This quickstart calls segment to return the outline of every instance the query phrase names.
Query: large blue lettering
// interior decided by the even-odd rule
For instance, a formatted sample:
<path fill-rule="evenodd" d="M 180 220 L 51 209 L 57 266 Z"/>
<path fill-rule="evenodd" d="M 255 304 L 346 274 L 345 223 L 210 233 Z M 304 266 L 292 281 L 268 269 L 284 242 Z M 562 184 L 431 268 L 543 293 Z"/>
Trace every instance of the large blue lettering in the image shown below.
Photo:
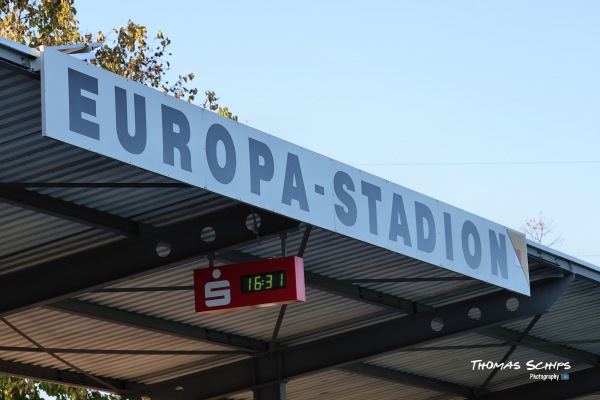
<path fill-rule="evenodd" d="M 96 101 L 88 97 L 82 95 L 82 90 L 98 95 L 98 80 L 95 78 L 72 69 L 68 67 L 68 82 L 69 104 L 69 130 L 97 140 L 100 140 L 99 126 L 98 124 L 82 118 L 83 113 L 96 117 Z"/>
<path fill-rule="evenodd" d="M 481 239 L 476 227 L 472 221 L 466 220 L 463 224 L 461 232 L 461 236 L 463 252 L 466 261 L 468 266 L 473 269 L 479 268 L 481 262 L 482 254 Z M 474 243 L 473 253 L 471 253 L 469 242 L 469 237 L 473 237 L 473 245 Z"/>
<path fill-rule="evenodd" d="M 368 201 L 369 227 L 370 233 L 377 235 L 378 234 L 377 213 L 377 202 L 382 200 L 381 188 L 377 186 L 361 180 L 361 190 L 363 195 L 367 197 Z"/>
<path fill-rule="evenodd" d="M 343 205 L 343 206 L 336 204 L 335 207 L 335 212 L 338 220 L 347 226 L 351 226 L 355 225 L 357 218 L 357 208 L 354 200 L 348 191 L 353 192 L 355 191 L 355 187 L 351 177 L 346 173 L 342 171 L 337 171 L 334 176 L 334 192 L 337 198 Z"/>
<path fill-rule="evenodd" d="M 405 209 L 402 196 L 395 193 L 393 193 L 391 217 L 389 235 L 389 239 L 396 242 L 398 237 L 402 237 L 405 245 L 408 246 L 412 246 L 412 245 Z"/>
<path fill-rule="evenodd" d="M 234 142 L 226 128 L 219 124 L 213 124 L 208 130 L 206 138 L 206 155 L 209 168 L 214 178 L 219 182 L 223 184 L 229 184 L 234 178 L 236 171 L 236 167 L 237 163 Z M 225 162 L 223 166 L 218 163 L 217 146 L 220 141 L 223 144 L 225 149 Z"/>
<path fill-rule="evenodd" d="M 309 211 L 308 203 L 301 169 L 298 156 L 288 152 L 286 167 L 282 197 L 282 203 L 289 205 L 291 205 L 292 200 L 298 201 L 301 209 L 305 211 Z"/>
<path fill-rule="evenodd" d="M 434 217 L 430 208 L 419 202 L 415 202 L 416 225 L 417 231 L 417 249 L 430 253 L 434 251 L 436 243 L 436 233 Z M 425 229 L 425 225 L 427 225 L 427 229 Z M 427 230 L 427 235 L 425 234 Z"/>
<path fill-rule="evenodd" d="M 190 138 L 190 127 L 188 119 L 183 112 L 163 104 L 161 106 L 162 116 L 163 150 L 163 162 L 173 166 L 175 165 L 175 149 L 179 151 L 181 169 L 192 172 L 191 161 L 191 154 L 188 145 Z"/>
<path fill-rule="evenodd" d="M 489 230 L 489 235 L 491 255 L 492 274 L 498 277 L 498 270 L 500 270 L 501 275 L 503 279 L 508 279 L 507 255 L 506 246 L 506 242 L 505 235 L 499 233 L 499 240 L 493 230 Z"/>
<path fill-rule="evenodd" d="M 147 138 L 146 111 L 146 105 L 145 98 L 137 94 L 134 94 L 134 114 L 135 128 L 134 135 L 130 134 L 128 127 L 127 95 L 125 90 L 115 85 L 115 102 L 116 124 L 117 137 L 123 148 L 130 153 L 135 154 L 141 154 L 144 150 L 146 146 Z"/>
<path fill-rule="evenodd" d="M 260 185 L 261 181 L 270 181 L 274 175 L 274 161 L 272 152 L 266 144 L 255 139 L 249 138 L 249 154 L 250 180 L 251 192 L 260 195 L 261 193 L 261 187 Z"/>
<path fill-rule="evenodd" d="M 446 250 L 446 258 L 451 261 L 454 260 L 453 245 L 452 228 L 451 215 L 445 212 L 443 213 L 444 217 L 445 238 Z"/>

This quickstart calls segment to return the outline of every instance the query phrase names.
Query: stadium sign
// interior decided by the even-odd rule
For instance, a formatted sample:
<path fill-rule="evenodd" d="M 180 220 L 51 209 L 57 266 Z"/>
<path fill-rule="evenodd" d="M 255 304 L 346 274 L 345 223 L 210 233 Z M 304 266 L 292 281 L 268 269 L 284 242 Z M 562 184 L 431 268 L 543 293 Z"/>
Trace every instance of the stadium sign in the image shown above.
<path fill-rule="evenodd" d="M 51 49 L 42 50 L 42 95 L 43 135 L 259 207 L 496 285 L 517 292 L 529 295 L 529 280 L 525 239 L 522 234 L 449 205 L 216 114 Z"/>

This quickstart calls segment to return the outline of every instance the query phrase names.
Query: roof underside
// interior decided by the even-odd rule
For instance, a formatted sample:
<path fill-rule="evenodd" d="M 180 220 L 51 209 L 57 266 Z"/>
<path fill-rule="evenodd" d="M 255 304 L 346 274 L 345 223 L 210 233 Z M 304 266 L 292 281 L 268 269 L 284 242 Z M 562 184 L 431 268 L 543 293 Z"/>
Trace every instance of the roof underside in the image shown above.
<path fill-rule="evenodd" d="M 160 399 L 164 392 L 181 385 L 192 398 L 253 399 L 253 389 L 285 380 L 287 395 L 292 399 L 395 399 L 530 398 L 535 391 L 537 398 L 599 398 L 600 344 L 600 285 L 595 267 L 530 243 L 528 247 L 531 282 L 541 290 L 528 299 L 440 268 L 318 228 L 308 226 L 172 180 L 41 136 L 40 82 L 36 74 L 3 62 L 0 66 L 0 348 L 0 372 L 104 389 L 135 398 L 147 392 Z M 216 265 L 282 256 L 304 254 L 307 286 L 307 303 L 209 315 L 194 314 L 193 269 L 209 267 L 209 259 L 214 253 Z M 217 238 L 199 249 L 189 248 L 180 259 L 138 253 L 136 245 L 166 241 L 178 233 L 195 235 L 196 224 L 215 227 Z M 570 381 L 546 382 L 531 379 L 526 362 L 569 362 Z M 256 211 L 264 223 L 257 237 L 252 231 L 237 232 L 234 223 Z M 473 368 L 472 360 L 518 362 L 522 368 L 498 370 Z M 252 374 L 250 383 L 220 382 L 228 371 Z M 491 306 L 510 298 L 518 299 L 516 311 Z M 215 382 L 213 390 L 197 389 L 191 382 Z M 275 380 L 270 375 L 269 366 L 278 366 Z M 169 242 L 175 254 L 179 243 Z"/>

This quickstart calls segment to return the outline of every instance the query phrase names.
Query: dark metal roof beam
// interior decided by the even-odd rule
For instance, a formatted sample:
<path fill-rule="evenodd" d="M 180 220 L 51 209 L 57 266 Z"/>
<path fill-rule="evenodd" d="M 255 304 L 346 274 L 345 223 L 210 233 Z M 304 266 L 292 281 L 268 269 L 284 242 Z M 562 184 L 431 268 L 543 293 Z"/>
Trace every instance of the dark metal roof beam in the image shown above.
<path fill-rule="evenodd" d="M 213 343 L 241 350 L 266 352 L 268 347 L 267 343 L 262 341 L 224 332 L 166 320 L 141 314 L 125 311 L 78 300 L 69 299 L 47 306 L 58 311 L 117 324 L 182 338 Z"/>
<path fill-rule="evenodd" d="M 377 305 L 387 308 L 395 308 L 406 313 L 420 312 L 433 309 L 431 307 L 377 291 L 346 283 L 337 280 L 312 273 L 306 271 L 306 284 L 320 290 L 336 294 L 359 301 Z M 600 366 L 600 358 L 594 354 L 566 346 L 555 344 L 551 342 L 528 335 L 526 335 L 522 338 L 522 333 L 513 331 L 502 327 L 492 327 L 481 330 L 477 333 L 500 340 L 511 342 L 515 342 L 522 339 L 521 345 L 543 352 L 567 358 L 576 361 L 583 362 L 589 365 Z"/>
<path fill-rule="evenodd" d="M 338 281 L 338 280 L 307 272 L 306 275 L 306 284 L 320 290 L 344 296 L 356 300 L 381 306 L 387 308 L 395 308 L 407 313 L 420 312 L 433 309 L 431 307 L 377 291 L 372 289 L 368 289 Z M 595 366 L 600 366 L 600 358 L 596 355 L 570 347 L 553 343 L 549 341 L 537 338 L 529 335 L 525 335 L 520 344 L 521 345 L 540 351 Z M 481 330 L 477 333 L 500 340 L 511 342 L 519 341 L 522 337 L 522 333 L 513 331 L 502 327 L 492 327 Z"/>
<path fill-rule="evenodd" d="M 30 60 L 24 58 L 17 55 L 11 56 L 6 54 L 4 50 L 0 48 L 0 69 L 6 69 L 17 72 L 34 80 L 40 81 L 40 77 L 39 73 L 32 72 L 30 65 Z"/>
<path fill-rule="evenodd" d="M 40 212 L 127 236 L 139 235 L 140 225 L 133 221 L 107 213 L 96 210 L 22 189 L 6 189 L 0 188 L 0 197 L 6 202 L 25 208 Z M 414 302 L 373 290 L 345 283 L 338 280 L 311 273 L 306 271 L 307 284 L 314 288 L 364 302 L 373 303 L 383 307 L 401 310 L 408 313 L 430 309 L 431 308 Z M 553 345 L 549 342 L 527 336 L 524 345 L 532 348 L 596 366 L 600 365 L 598 357 L 592 354 L 565 346 Z M 486 336 L 494 337 L 500 340 L 513 341 L 519 337 L 520 333 L 502 328 L 491 328 L 485 331 Z M 259 258 L 239 252 L 230 252 L 219 257 L 234 262 L 242 262 Z M 541 250 L 528 246 L 529 257 L 533 256 L 550 264 L 557 264 L 562 260 L 557 258 L 548 259 Z"/>
<path fill-rule="evenodd" d="M 316 289 L 366 303 L 410 314 L 430 310 L 432 307 L 378 291 L 351 284 L 317 274 L 305 270 L 305 280 L 307 285 Z M 520 345 L 540 351 L 595 366 L 600 366 L 600 358 L 593 354 L 566 346 L 555 344 L 549 341 L 526 335 Z M 509 342 L 514 342 L 522 338 L 522 334 L 502 327 L 491 327 L 477 332 L 482 335 Z M 226 253 L 219 254 L 218 258 L 232 262 L 245 262 L 258 260 L 261 258 L 238 251 L 234 251 Z"/>
<path fill-rule="evenodd" d="M 510 342 L 516 342 L 523 337 L 522 342 L 518 345 L 528 347 L 546 353 L 566 358 L 570 360 L 582 362 L 594 366 L 600 366 L 600 359 L 597 355 L 570 347 L 554 343 L 528 335 L 522 336 L 521 332 L 517 332 L 501 327 L 491 327 L 479 332 L 477 332 L 489 337 Z"/>
<path fill-rule="evenodd" d="M 115 390 L 102 386 L 96 381 L 80 373 L 73 372 L 38 366 L 3 360 L 0 360 L 0 372 L 4 374 L 46 381 L 55 383 L 88 388 L 93 389 L 110 392 Z M 143 388 L 145 386 L 134 382 L 112 379 L 103 377 L 102 380 L 108 383 L 122 391 L 129 391 Z"/>
<path fill-rule="evenodd" d="M 305 271 L 305 281 L 308 286 L 326 292 L 345 297 L 351 299 L 373 304 L 397 311 L 401 311 L 408 314 L 416 313 L 418 311 L 423 311 L 429 309 L 414 302 L 395 296 L 391 295 L 375 290 L 366 288 L 348 283 L 321 275 Z"/>
<path fill-rule="evenodd" d="M 307 286 L 323 291 L 351 299 L 375 304 L 379 306 L 411 314 L 421 310 L 429 309 L 414 302 L 407 300 L 378 291 L 343 282 L 339 280 L 331 278 L 305 270 L 305 282 Z M 262 258 L 241 252 L 236 250 L 230 252 L 217 254 L 217 258 L 227 262 L 238 263 L 262 260 Z"/>
<path fill-rule="evenodd" d="M 533 260 L 561 271 L 561 272 L 568 271 L 596 283 L 600 282 L 600 271 L 594 266 L 584 261 L 575 259 L 575 258 L 565 254 L 559 253 L 554 250 L 549 249 L 544 246 L 534 242 L 528 241 L 527 248 L 528 257 Z"/>
<path fill-rule="evenodd" d="M 89 226 L 126 236 L 134 236 L 139 234 L 141 230 L 140 226 L 137 222 L 83 206 L 23 189 L 8 189 L 0 187 L 0 201 L 26 209 Z"/>
<path fill-rule="evenodd" d="M 147 395 L 155 399 L 165 399 L 172 396 L 176 387 L 182 387 L 190 399 L 207 399 L 216 398 L 232 393 L 260 387 L 325 369 L 339 367 L 402 348 L 480 329 L 484 326 L 490 326 L 542 313 L 549 309 L 573 280 L 573 275 L 563 278 L 547 279 L 533 284 L 530 297 L 518 295 L 503 290 L 498 292 L 427 311 L 376 324 L 300 345 L 278 350 L 270 354 L 258 355 L 249 360 L 244 360 L 172 380 L 149 386 L 143 390 L 129 393 L 135 395 Z M 506 301 L 512 297 L 519 297 L 519 308 L 512 312 L 506 308 Z M 480 308 L 482 314 L 479 320 L 468 318 L 469 310 L 474 307 Z M 444 323 L 441 329 L 431 323 L 439 319 Z"/>
<path fill-rule="evenodd" d="M 165 320 L 82 301 L 70 299 L 47 306 L 58 311 L 118 324 L 188 339 L 218 344 L 241 350 L 266 352 L 269 343 L 246 337 Z M 404 383 L 423 388 L 444 391 L 444 386 L 442 384 L 432 387 L 433 379 L 425 380 L 418 376 L 404 372 L 394 371 L 396 381 L 402 377 Z M 458 389 L 463 390 L 462 386 L 453 388 L 451 384 L 447 384 L 449 390 L 445 393 L 456 394 Z M 389 373 L 382 374 L 381 378 L 389 380 Z M 378 378 L 372 369 L 370 376 Z M 363 368 L 362 373 L 367 375 L 367 371 Z M 354 365 L 343 368 L 352 369 Z M 357 365 L 356 370 L 361 369 Z"/>
<path fill-rule="evenodd" d="M 53 303 L 87 292 L 136 277 L 171 268 L 218 251 L 225 251 L 256 241 L 256 236 L 246 226 L 246 219 L 250 212 L 250 207 L 243 205 L 238 205 L 218 212 L 177 223 L 130 238 L 55 260 L 2 276 L 0 283 L 0 317 Z M 260 211 L 261 222 L 260 233 L 261 237 L 266 237 L 283 231 L 296 229 L 298 222 L 264 211 Z M 209 227 L 215 231 L 215 238 L 209 242 L 202 241 L 202 231 Z"/>
<path fill-rule="evenodd" d="M 596 367 L 572 373 L 568 373 L 568 380 L 563 380 L 559 377 L 557 381 L 543 380 L 487 394 L 474 398 L 478 400 L 503 400 L 507 399 L 516 400 L 529 400 L 533 398 L 548 400 L 562 400 L 571 399 L 600 392 L 600 368 Z M 564 371 L 534 371 L 533 375 L 548 375 L 555 374 L 558 376 L 563 375 Z"/>
<path fill-rule="evenodd" d="M 538 322 L 541 318 L 543 314 L 538 314 L 533 318 L 525 329 L 521 334 L 519 338 L 510 348 L 505 354 L 499 362 L 499 364 L 504 365 L 517 348 L 517 346 Z M 486 379 L 477 390 L 483 392 L 495 377 L 501 369 L 501 366 L 496 366 Z"/>
<path fill-rule="evenodd" d="M 452 394 L 465 397 L 469 397 L 473 395 L 472 389 L 466 386 L 456 384 L 439 380 L 403 372 L 386 368 L 380 367 L 365 363 L 359 363 L 343 367 L 341 369 L 349 372 L 371 377 L 382 379 L 411 386 L 425 388 L 443 393 Z"/>
<path fill-rule="evenodd" d="M 108 355 L 188 355 L 192 356 L 199 355 L 250 355 L 251 353 L 247 351 L 235 350 L 145 350 L 123 349 L 103 349 L 57 348 L 47 347 L 44 349 L 33 347 L 9 346 L 0 346 L 0 352 L 15 352 L 38 353 L 50 352 L 54 354 L 85 354 Z"/>

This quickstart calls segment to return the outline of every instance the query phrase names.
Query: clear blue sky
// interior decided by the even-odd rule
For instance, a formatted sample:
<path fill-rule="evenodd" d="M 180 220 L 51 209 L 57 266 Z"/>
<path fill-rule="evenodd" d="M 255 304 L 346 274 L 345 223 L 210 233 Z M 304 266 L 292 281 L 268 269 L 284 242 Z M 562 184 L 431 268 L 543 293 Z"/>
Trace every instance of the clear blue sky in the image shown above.
<path fill-rule="evenodd" d="M 558 249 L 598 265 L 600 261 L 600 23 L 600 1 L 578 1 L 318 1 L 288 2 L 276 1 L 118 0 L 75 0 L 81 27 L 93 33 L 124 25 L 128 19 L 147 25 L 151 35 L 161 28 L 172 41 L 172 64 L 174 73 L 196 72 L 198 88 L 215 90 L 225 104 L 246 124 L 491 220 L 516 229 L 540 211 L 552 218 L 565 242 Z"/>

